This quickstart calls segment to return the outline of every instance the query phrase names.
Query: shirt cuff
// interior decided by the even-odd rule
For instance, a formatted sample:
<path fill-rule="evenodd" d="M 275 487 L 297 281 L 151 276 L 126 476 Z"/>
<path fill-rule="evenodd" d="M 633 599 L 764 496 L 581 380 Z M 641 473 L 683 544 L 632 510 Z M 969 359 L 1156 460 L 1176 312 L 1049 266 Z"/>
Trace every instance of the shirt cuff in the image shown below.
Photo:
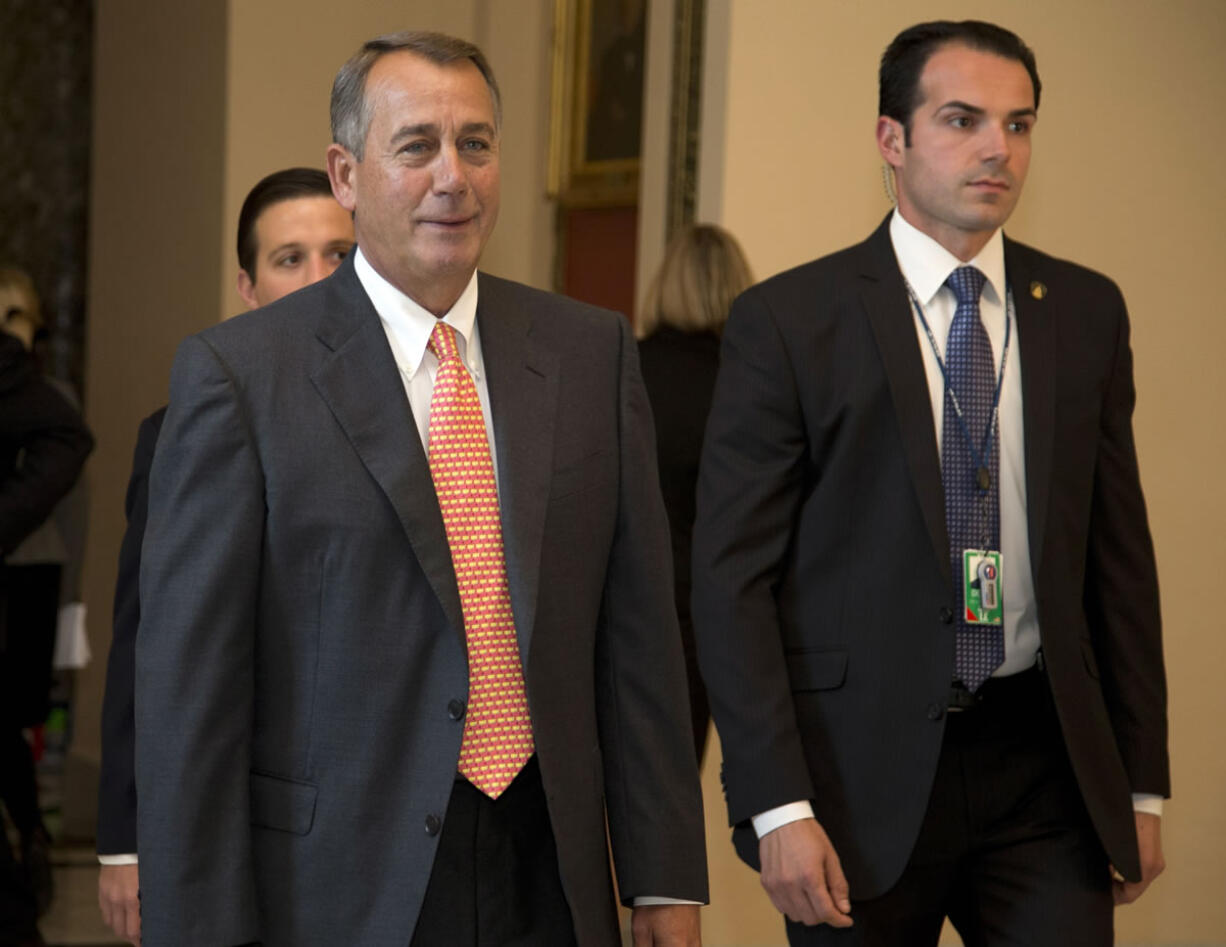
<path fill-rule="evenodd" d="M 633 907 L 638 907 L 668 905 L 697 905 L 701 906 L 704 902 L 656 896 L 638 896 L 633 899 Z"/>
<path fill-rule="evenodd" d="M 1161 795 L 1144 793 L 1133 793 L 1132 798 L 1134 811 L 1161 817 L 1163 813 L 1163 806 L 1164 800 Z"/>
<path fill-rule="evenodd" d="M 752 817 L 752 822 L 756 835 L 760 839 L 767 834 L 789 823 L 802 820 L 815 818 L 810 801 L 804 800 L 783 805 L 766 811 Z"/>
<path fill-rule="evenodd" d="M 100 865 L 107 866 L 134 865 L 138 863 L 138 857 L 137 853 L 124 853 L 122 854 L 99 854 L 97 857 Z"/>

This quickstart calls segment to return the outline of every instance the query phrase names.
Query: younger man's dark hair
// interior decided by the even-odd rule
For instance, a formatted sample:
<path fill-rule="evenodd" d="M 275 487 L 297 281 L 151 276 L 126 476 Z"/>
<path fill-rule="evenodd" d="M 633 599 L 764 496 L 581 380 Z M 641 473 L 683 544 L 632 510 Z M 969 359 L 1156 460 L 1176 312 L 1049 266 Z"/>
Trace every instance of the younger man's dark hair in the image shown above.
<path fill-rule="evenodd" d="M 258 250 L 255 228 L 257 219 L 268 207 L 286 200 L 308 197 L 334 197 L 327 174 L 319 169 L 298 167 L 274 172 L 260 180 L 246 196 L 239 214 L 237 230 L 237 253 L 239 265 L 255 282 Z"/>
<path fill-rule="evenodd" d="M 899 121 L 905 127 L 905 144 L 910 145 L 911 116 L 920 103 L 920 77 L 928 60 L 938 48 L 951 43 L 957 43 L 1019 62 L 1025 67 L 1031 79 L 1034 92 L 1034 107 L 1038 109 L 1041 86 L 1033 51 L 1013 32 L 987 22 L 967 20 L 963 21 L 936 21 L 918 24 L 905 30 L 896 36 L 882 56 L 879 75 L 879 114 Z"/>

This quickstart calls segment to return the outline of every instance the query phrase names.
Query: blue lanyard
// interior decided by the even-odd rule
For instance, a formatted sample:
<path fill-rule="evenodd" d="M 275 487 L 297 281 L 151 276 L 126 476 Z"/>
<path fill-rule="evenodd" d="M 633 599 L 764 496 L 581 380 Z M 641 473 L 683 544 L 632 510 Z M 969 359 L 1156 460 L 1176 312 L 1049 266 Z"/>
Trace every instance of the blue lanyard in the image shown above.
<path fill-rule="evenodd" d="M 966 444 L 977 471 L 976 484 L 981 494 L 986 494 L 990 486 L 990 478 L 988 460 L 991 443 L 998 430 L 999 405 L 1010 342 L 1013 307 L 1012 290 L 1007 291 L 1005 313 L 1006 322 L 1005 337 L 988 427 L 984 434 L 981 448 L 977 451 L 956 393 L 950 383 L 946 366 L 919 300 L 909 282 L 904 279 L 908 294 L 923 327 L 942 375 L 945 392 L 949 395 Z"/>

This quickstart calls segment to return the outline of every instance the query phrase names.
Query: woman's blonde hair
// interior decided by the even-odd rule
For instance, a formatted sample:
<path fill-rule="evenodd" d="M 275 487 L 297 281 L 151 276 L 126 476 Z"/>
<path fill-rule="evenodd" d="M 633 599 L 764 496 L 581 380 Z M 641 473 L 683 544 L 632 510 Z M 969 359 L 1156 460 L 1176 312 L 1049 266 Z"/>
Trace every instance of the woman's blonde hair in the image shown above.
<path fill-rule="evenodd" d="M 690 225 L 679 231 L 670 242 L 661 265 L 648 287 L 636 327 L 638 338 L 646 338 L 662 325 L 688 332 L 721 331 L 733 299 L 753 283 L 753 277 L 741 247 L 730 233 L 716 225 Z"/>
<path fill-rule="evenodd" d="M 19 314 L 30 322 L 36 330 L 42 328 L 43 322 L 38 295 L 31 279 L 25 271 L 15 266 L 0 265 L 0 290 L 14 290 L 25 299 L 25 303 Z M 0 313 L 0 324 L 6 323 L 13 313 L 7 309 Z"/>

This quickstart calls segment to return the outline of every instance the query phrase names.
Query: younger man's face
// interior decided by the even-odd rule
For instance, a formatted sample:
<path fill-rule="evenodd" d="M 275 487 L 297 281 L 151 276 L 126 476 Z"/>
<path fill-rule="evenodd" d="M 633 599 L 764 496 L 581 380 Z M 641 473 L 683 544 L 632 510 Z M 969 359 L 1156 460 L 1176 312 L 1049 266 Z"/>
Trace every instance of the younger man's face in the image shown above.
<path fill-rule="evenodd" d="M 255 221 L 256 251 L 255 273 L 239 270 L 238 291 L 249 308 L 261 307 L 330 275 L 354 245 L 354 230 L 351 216 L 333 198 L 321 195 L 284 200 L 267 207 Z"/>

